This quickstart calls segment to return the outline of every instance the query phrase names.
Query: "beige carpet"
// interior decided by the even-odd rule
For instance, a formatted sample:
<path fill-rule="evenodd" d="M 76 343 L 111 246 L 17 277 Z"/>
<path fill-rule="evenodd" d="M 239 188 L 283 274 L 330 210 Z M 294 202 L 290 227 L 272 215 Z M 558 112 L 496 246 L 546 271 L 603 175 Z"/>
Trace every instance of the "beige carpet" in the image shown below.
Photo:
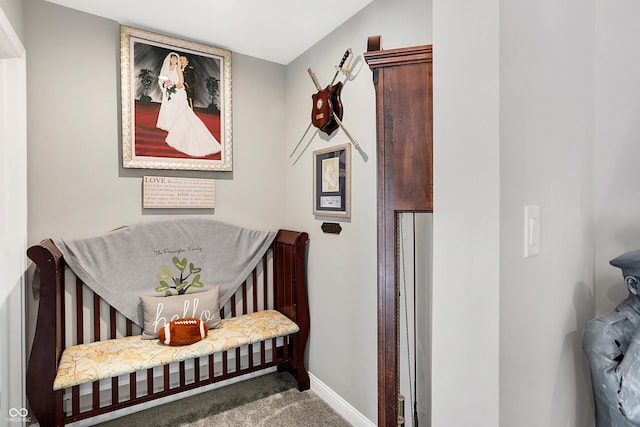
<path fill-rule="evenodd" d="M 312 391 L 298 392 L 295 380 L 288 372 L 269 374 L 153 408 L 100 424 L 101 427 L 145 426 L 161 427 L 208 426 L 225 427 L 253 426 L 258 427 L 347 427 L 351 425 Z"/>

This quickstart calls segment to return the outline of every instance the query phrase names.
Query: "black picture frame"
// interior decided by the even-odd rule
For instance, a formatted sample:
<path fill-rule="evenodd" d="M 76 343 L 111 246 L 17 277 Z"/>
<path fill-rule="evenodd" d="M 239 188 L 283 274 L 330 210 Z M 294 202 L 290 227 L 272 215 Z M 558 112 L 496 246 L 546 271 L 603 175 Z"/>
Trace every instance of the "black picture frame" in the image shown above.
<path fill-rule="evenodd" d="M 313 214 L 319 216 L 350 217 L 351 213 L 351 144 L 344 144 L 319 150 L 313 151 Z"/>

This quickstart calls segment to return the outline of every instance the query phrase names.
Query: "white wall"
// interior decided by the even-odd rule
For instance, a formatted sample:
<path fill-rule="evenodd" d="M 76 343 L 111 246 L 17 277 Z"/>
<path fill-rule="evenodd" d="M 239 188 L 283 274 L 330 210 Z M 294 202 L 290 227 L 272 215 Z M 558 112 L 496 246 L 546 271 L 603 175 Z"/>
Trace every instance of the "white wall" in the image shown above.
<path fill-rule="evenodd" d="M 24 274 L 27 224 L 26 175 L 27 166 L 26 149 L 26 85 L 25 50 L 7 17 L 0 8 L 0 91 L 3 95 L 0 99 L 0 243 L 0 261 L 7 280 L 12 285 L 18 282 Z M 7 296 L 12 290 L 12 286 L 1 286 L 0 291 L 0 304 L 4 303 Z"/>
<path fill-rule="evenodd" d="M 0 269 L 6 277 L 0 289 L 0 426 L 8 425 L 14 417 L 16 410 L 21 411 L 26 405 L 24 382 L 25 352 L 25 281 L 27 229 L 26 217 L 27 213 L 26 180 L 27 176 L 26 119 L 26 85 L 25 50 L 11 22 L 11 18 L 4 13 L 4 6 L 9 5 L 6 1 L 0 8 L 0 91 L 3 95 L 0 99 Z M 13 21 L 21 24 L 21 14 L 14 14 Z M 23 416 L 16 416 L 14 421 L 21 421 Z"/>
<path fill-rule="evenodd" d="M 309 353 L 309 370 L 371 421 L 377 423 L 377 368 L 376 189 L 376 172 L 375 95 L 371 72 L 361 55 L 367 48 L 367 37 L 381 34 L 383 48 L 397 48 L 431 43 L 430 2 L 422 0 L 377 0 L 287 66 L 286 73 L 286 103 L 288 114 L 282 155 L 287 158 L 310 122 L 311 96 L 316 90 L 307 72 L 310 66 L 324 87 L 329 83 L 345 50 L 350 47 L 356 56 L 354 76 L 344 85 L 341 98 L 344 105 L 343 123 L 362 146 L 362 152 L 352 151 L 352 214 L 349 220 L 339 220 L 343 229 L 340 235 L 324 234 L 320 229 L 322 222 L 337 222 L 333 217 L 314 217 L 312 210 L 312 154 L 315 150 L 349 142 L 344 133 L 339 130 L 330 138 L 309 132 L 301 146 L 311 142 L 299 159 L 295 155 L 287 165 L 286 191 L 287 197 L 286 222 L 292 227 L 309 231 L 310 237 L 309 275 L 311 326 Z"/>
<path fill-rule="evenodd" d="M 500 169 L 499 136 L 498 1 L 433 0 L 434 147 L 433 282 L 432 426 L 498 426 L 498 405 L 499 247 L 498 243 L 500 214 L 499 209 Z"/>
<path fill-rule="evenodd" d="M 596 0 L 596 42 L 595 46 L 596 70 L 596 144 L 596 160 L 595 199 L 597 228 L 595 265 L 596 277 L 596 310 L 599 315 L 612 309 L 627 296 L 627 290 L 623 283 L 620 269 L 610 266 L 608 261 L 625 252 L 640 249 L 640 228 L 638 224 L 640 213 L 640 199 L 637 194 L 640 184 L 636 161 L 640 156 L 640 79 L 640 58 L 637 53 L 637 42 L 640 38 L 640 29 L 635 18 L 640 17 L 640 3 L 632 0 L 618 0 L 608 1 Z"/>
<path fill-rule="evenodd" d="M 10 23 L 14 32 L 21 41 L 23 38 L 23 13 L 22 0 L 0 0 L 0 8 Z"/>
<path fill-rule="evenodd" d="M 593 424 L 593 410 L 588 368 L 581 349 L 583 325 L 594 316 L 593 280 L 594 232 L 594 84 L 595 62 L 599 60 L 594 48 L 595 36 L 595 2 L 579 0 L 546 0 L 537 2 L 500 1 L 500 172 L 501 176 L 500 285 L 500 424 L 506 426 L 587 426 Z M 539 205 L 541 210 L 540 256 L 523 258 L 524 205 Z"/>

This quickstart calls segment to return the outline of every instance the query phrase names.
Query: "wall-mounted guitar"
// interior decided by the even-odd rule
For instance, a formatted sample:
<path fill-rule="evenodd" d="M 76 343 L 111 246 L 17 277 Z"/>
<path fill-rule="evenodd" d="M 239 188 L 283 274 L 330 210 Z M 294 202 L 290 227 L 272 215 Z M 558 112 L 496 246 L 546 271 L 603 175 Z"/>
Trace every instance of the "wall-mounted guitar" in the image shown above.
<path fill-rule="evenodd" d="M 313 103 L 311 115 L 311 121 L 308 126 L 302 137 L 292 152 L 289 157 L 293 155 L 308 132 L 312 125 L 328 135 L 331 135 L 336 129 L 341 128 L 358 151 L 360 149 L 359 145 L 347 130 L 342 122 L 343 114 L 343 106 L 340 97 L 343 86 L 342 82 L 335 82 L 340 72 L 347 74 L 349 70 L 351 61 L 345 68 L 345 63 L 352 55 L 352 51 L 349 47 L 345 53 L 336 70 L 331 83 L 322 89 L 313 71 L 308 67 L 308 72 L 318 92 L 312 95 L 312 99 Z"/>

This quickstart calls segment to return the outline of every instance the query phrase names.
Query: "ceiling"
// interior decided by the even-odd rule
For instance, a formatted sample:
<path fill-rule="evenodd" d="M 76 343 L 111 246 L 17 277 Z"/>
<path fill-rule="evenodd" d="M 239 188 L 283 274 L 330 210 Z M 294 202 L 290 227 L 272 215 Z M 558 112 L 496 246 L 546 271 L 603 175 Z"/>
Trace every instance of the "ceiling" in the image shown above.
<path fill-rule="evenodd" d="M 371 2 L 373 0 L 325 0 L 321 3 L 307 0 L 136 0 L 46 0 L 53 3 L 114 20 L 122 24 L 227 49 L 235 52 L 286 65 Z"/>

